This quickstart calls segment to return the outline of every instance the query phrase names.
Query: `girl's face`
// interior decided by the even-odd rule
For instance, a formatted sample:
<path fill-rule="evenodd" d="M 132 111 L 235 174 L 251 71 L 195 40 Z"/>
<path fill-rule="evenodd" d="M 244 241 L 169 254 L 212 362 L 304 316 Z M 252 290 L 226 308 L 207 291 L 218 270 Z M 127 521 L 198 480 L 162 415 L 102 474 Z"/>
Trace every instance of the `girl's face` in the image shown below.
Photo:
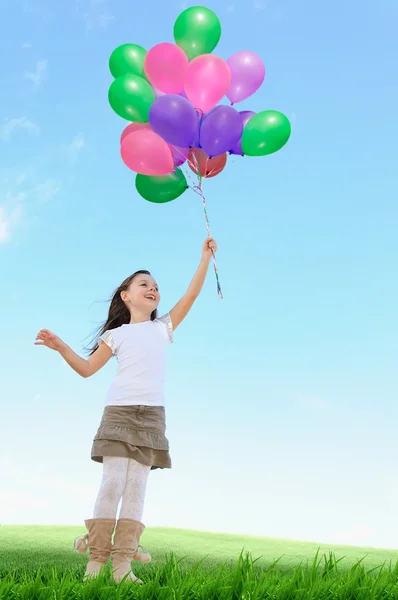
<path fill-rule="evenodd" d="M 150 313 L 156 309 L 160 300 L 160 295 L 156 281 L 150 275 L 142 274 L 138 274 L 130 284 L 123 299 L 134 308 L 144 311 L 148 311 Z"/>

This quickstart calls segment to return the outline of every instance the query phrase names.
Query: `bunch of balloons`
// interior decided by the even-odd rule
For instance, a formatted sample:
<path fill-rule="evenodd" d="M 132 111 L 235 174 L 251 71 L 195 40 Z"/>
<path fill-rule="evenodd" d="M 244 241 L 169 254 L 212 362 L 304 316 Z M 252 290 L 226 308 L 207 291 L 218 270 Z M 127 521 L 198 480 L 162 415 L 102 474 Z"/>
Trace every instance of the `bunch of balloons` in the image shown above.
<path fill-rule="evenodd" d="M 153 202 L 167 202 L 178 197 L 189 187 L 181 167 L 185 162 L 199 179 L 217 176 L 225 167 L 228 154 L 255 156 L 263 156 L 280 150 L 290 138 L 291 128 L 288 118 L 278 111 L 268 110 L 257 113 L 250 111 L 238 111 L 232 106 L 250 97 L 259 89 L 265 79 L 265 67 L 261 57 L 250 51 L 237 52 L 225 61 L 212 53 L 221 38 L 221 24 L 215 13 L 204 7 L 196 6 L 184 10 L 178 17 L 174 26 L 175 44 L 166 42 L 155 45 L 148 52 L 137 44 L 124 44 L 115 49 L 110 58 L 110 70 L 114 78 L 109 90 L 109 101 L 112 108 L 118 115 L 131 122 L 121 135 L 121 157 L 126 166 L 137 173 L 136 188 L 142 197 Z M 218 104 L 226 96 L 231 104 Z"/>

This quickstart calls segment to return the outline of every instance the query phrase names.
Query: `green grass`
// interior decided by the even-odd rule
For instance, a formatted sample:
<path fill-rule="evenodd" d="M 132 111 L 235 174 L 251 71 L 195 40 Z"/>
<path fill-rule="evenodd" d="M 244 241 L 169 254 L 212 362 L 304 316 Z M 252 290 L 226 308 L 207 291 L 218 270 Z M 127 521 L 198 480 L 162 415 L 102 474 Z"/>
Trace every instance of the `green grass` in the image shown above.
<path fill-rule="evenodd" d="M 164 600 L 213 600 L 254 600 L 273 599 L 277 600 L 326 599 L 378 600 L 391 599 L 398 600 L 398 565 L 396 551 L 353 547 L 335 546 L 262 538 L 216 534 L 167 529 L 152 529 L 145 532 L 142 542 L 151 552 L 154 561 L 149 565 L 134 564 L 134 572 L 144 581 L 144 585 L 122 584 L 116 586 L 110 578 L 110 564 L 105 577 L 85 584 L 81 582 L 88 556 L 77 554 L 73 549 L 73 540 L 85 530 L 75 527 L 11 526 L 0 526 L 0 600 L 12 599 L 30 600 L 99 599 L 103 600 L 133 598 Z"/>

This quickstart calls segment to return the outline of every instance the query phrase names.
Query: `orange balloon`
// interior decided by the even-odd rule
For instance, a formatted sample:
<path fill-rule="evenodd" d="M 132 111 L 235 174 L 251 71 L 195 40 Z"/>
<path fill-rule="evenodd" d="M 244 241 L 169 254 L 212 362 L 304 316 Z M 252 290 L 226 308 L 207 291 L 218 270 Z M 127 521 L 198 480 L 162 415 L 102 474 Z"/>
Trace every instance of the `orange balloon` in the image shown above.
<path fill-rule="evenodd" d="M 227 159 L 227 153 L 222 154 L 211 158 L 209 156 L 203 149 L 191 148 L 188 160 L 189 167 L 194 173 L 198 174 L 198 169 L 200 174 L 204 178 L 210 178 L 216 176 L 223 170 L 226 165 Z"/>

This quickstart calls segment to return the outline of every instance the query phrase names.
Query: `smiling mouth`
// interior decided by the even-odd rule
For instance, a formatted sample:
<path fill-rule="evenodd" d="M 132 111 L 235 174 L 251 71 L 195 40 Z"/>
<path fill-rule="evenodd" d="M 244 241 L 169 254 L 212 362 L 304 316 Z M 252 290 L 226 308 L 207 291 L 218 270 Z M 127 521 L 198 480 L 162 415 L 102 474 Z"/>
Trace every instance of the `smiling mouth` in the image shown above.
<path fill-rule="evenodd" d="M 153 295 L 151 294 L 144 297 L 150 300 L 155 301 L 156 299 L 157 298 Z"/>

